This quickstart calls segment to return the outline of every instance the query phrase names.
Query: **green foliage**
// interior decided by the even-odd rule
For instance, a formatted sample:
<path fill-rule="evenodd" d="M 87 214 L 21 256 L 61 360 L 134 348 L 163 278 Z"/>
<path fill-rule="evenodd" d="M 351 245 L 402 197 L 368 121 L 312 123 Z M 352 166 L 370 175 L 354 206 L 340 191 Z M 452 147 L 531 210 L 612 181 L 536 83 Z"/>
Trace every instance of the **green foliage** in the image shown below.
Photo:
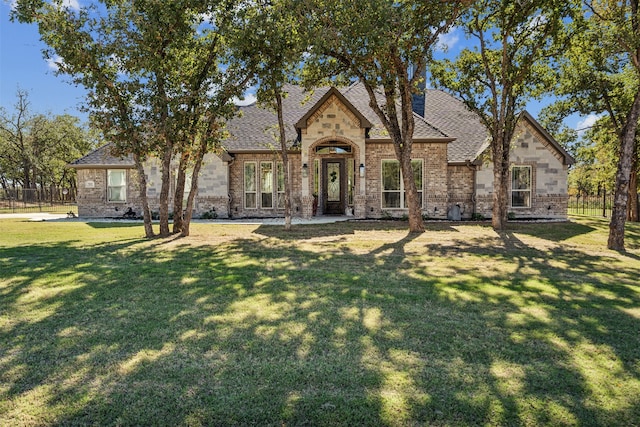
<path fill-rule="evenodd" d="M 219 218 L 218 217 L 218 215 L 214 207 L 212 209 L 201 214 L 201 219 L 210 220 Z"/>
<path fill-rule="evenodd" d="M 471 48 L 464 49 L 454 61 L 445 59 L 432 69 L 432 75 L 437 84 L 459 96 L 471 110 L 477 113 L 488 130 L 491 140 L 490 146 L 494 169 L 501 172 L 494 175 L 494 190 L 500 193 L 499 202 L 493 205 L 493 223 L 495 228 L 502 228 L 507 216 L 507 183 L 502 177 L 508 176 L 510 146 L 519 115 L 529 100 L 539 98 L 551 89 L 555 80 L 552 70 L 552 57 L 562 54 L 570 37 L 566 29 L 565 21 L 579 11 L 579 2 L 574 1 L 548 0 L 521 2 L 507 2 L 500 0 L 480 0 L 473 3 L 467 14 L 463 15 L 459 23 L 473 43 Z"/>
<path fill-rule="evenodd" d="M 66 188 L 72 191 L 77 187 L 75 171 L 66 167 L 70 162 L 86 154 L 99 143 L 80 123 L 80 119 L 68 115 L 54 116 L 33 113 L 29 108 L 28 93 L 18 89 L 16 103 L 12 112 L 0 107 L 0 182 L 3 188 L 15 185 L 22 188 L 58 189 Z"/>
<path fill-rule="evenodd" d="M 298 2 L 296 7 L 310 36 L 304 73 L 306 80 L 315 83 L 336 76 L 343 81 L 359 81 L 367 92 L 370 105 L 391 139 L 406 182 L 410 229 L 417 232 L 424 230 L 412 170 L 410 166 L 414 121 L 412 109 L 412 95 L 420 92 L 428 62 L 432 56 L 434 46 L 440 34 L 447 31 L 466 5 L 464 1 L 441 1 L 431 0 L 419 2 L 378 0 L 372 1 L 304 0 Z"/>

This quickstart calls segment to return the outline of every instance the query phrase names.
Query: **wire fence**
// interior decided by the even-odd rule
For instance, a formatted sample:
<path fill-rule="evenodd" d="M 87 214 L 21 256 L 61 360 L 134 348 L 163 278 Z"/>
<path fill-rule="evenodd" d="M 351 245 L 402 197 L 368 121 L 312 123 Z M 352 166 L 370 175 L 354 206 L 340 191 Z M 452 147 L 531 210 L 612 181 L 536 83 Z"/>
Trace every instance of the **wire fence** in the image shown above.
<path fill-rule="evenodd" d="M 75 197 L 67 191 L 55 189 L 51 190 L 14 188 L 16 189 L 4 189 L 0 190 L 0 213 L 23 213 L 44 212 L 65 213 L 72 212 L 77 213 L 77 207 Z"/>

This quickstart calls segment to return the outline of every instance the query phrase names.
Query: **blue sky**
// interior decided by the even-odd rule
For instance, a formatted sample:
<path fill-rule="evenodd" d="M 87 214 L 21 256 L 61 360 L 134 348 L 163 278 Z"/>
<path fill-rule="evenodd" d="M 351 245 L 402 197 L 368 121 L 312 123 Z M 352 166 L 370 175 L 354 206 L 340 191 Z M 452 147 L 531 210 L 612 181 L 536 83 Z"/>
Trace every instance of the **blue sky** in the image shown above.
<path fill-rule="evenodd" d="M 63 114 L 67 113 L 85 118 L 86 116 L 79 111 L 79 105 L 84 97 L 85 91 L 70 84 L 61 77 L 55 77 L 53 65 L 44 60 L 41 51 L 45 46 L 40 41 L 37 26 L 9 22 L 10 4 L 2 0 L 0 4 L 0 106 L 12 112 L 16 99 L 16 92 L 18 88 L 29 93 L 29 99 L 32 113 L 44 113 Z"/>
<path fill-rule="evenodd" d="M 10 22 L 8 17 L 12 6 L 5 0 L 0 0 L 0 106 L 12 112 L 16 99 L 16 92 L 18 88 L 29 92 L 31 113 L 71 114 L 86 120 L 86 115 L 80 111 L 80 106 L 86 93 L 84 89 L 71 85 L 65 77 L 55 75 L 55 65 L 53 61 L 47 62 L 42 55 L 42 49 L 46 46 L 40 41 L 37 26 Z M 454 29 L 451 33 L 443 36 L 442 41 L 449 46 L 449 53 L 455 56 L 465 42 L 462 32 Z M 575 129 L 586 127 L 594 117 L 573 117 L 566 121 L 567 125 Z M 526 109 L 536 118 L 541 108 L 552 100 L 548 99 L 542 102 L 531 102 Z M 71 5 L 77 4 L 77 0 L 66 0 Z M 247 101 L 254 99 L 249 94 Z"/>

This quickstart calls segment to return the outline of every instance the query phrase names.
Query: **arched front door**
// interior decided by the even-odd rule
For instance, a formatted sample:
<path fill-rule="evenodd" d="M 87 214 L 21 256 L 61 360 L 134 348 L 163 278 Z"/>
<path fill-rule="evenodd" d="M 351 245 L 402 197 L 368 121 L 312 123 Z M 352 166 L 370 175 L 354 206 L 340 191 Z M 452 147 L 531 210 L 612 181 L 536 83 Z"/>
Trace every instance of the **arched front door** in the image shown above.
<path fill-rule="evenodd" d="M 322 161 L 323 171 L 322 177 L 324 177 L 322 185 L 323 197 L 324 204 L 323 209 L 324 214 L 342 215 L 345 211 L 345 194 L 346 182 L 345 163 L 344 159 L 326 159 Z"/>

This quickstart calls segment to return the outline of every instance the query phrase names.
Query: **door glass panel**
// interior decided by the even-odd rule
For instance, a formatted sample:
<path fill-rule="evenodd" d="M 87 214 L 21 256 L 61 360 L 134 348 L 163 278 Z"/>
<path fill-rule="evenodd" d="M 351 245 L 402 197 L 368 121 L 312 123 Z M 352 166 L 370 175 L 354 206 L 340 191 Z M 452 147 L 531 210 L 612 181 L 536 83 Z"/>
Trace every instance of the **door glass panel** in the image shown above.
<path fill-rule="evenodd" d="M 328 202 L 340 202 L 340 163 L 327 163 L 327 182 Z"/>

